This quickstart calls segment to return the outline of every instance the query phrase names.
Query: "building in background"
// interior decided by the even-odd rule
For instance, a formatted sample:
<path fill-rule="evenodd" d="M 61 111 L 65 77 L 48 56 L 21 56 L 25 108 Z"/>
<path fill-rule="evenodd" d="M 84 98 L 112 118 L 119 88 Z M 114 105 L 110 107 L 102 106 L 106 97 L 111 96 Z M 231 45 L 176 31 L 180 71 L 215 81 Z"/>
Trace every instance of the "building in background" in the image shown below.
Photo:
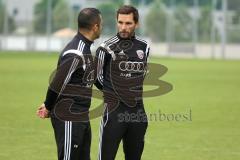
<path fill-rule="evenodd" d="M 13 17 L 14 17 L 16 25 L 21 27 L 25 25 L 27 23 L 32 22 L 34 13 L 34 7 L 37 2 L 41 0 L 4 0 L 5 4 L 7 7 L 8 13 Z"/>

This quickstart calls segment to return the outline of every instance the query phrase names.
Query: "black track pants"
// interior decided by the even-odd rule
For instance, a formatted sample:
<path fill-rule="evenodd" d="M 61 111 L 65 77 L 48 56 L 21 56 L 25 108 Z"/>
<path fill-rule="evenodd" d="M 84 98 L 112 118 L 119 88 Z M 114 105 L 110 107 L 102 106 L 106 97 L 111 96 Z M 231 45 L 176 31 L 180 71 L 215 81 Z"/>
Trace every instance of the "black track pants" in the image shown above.
<path fill-rule="evenodd" d="M 64 121 L 60 120 L 54 116 L 51 116 L 51 120 L 55 135 L 56 145 L 57 143 L 58 160 L 90 160 L 90 156 L 91 136 L 91 130 L 90 123 L 88 122 L 80 122 Z"/>
<path fill-rule="evenodd" d="M 123 148 L 125 155 L 125 160 L 140 160 L 143 151 L 144 145 L 144 137 L 148 124 L 146 116 L 144 109 L 141 105 L 134 107 L 129 107 L 120 104 L 114 111 L 108 113 L 108 107 L 105 103 L 105 114 L 101 122 L 100 127 L 100 134 L 99 151 L 98 160 L 114 160 L 121 140 L 123 140 Z"/>

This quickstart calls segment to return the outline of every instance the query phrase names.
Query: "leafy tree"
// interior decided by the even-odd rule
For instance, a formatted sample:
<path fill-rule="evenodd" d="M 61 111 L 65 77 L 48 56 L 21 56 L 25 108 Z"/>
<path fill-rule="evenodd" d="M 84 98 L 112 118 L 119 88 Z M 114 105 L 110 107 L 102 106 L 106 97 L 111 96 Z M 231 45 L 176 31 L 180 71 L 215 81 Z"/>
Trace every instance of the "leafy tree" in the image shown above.
<path fill-rule="evenodd" d="M 137 6 L 142 3 L 145 5 L 147 5 L 151 4 L 154 0 L 130 0 L 131 4 L 135 6 Z"/>
<path fill-rule="evenodd" d="M 187 11 L 187 7 L 184 5 L 180 5 L 176 10 L 174 16 L 174 21 L 175 39 L 177 41 L 183 41 L 187 42 L 192 41 L 192 19 L 188 13 Z"/>
<path fill-rule="evenodd" d="M 97 7 L 101 12 L 103 19 L 103 34 L 110 35 L 115 34 L 116 32 L 116 11 L 118 7 L 116 4 L 109 2 L 111 3 L 103 3 L 101 4 Z"/>
<path fill-rule="evenodd" d="M 162 8 L 162 4 L 160 2 L 156 2 L 152 4 L 149 10 L 149 13 L 146 15 L 145 22 L 147 25 L 146 24 L 146 29 L 145 34 L 150 37 L 151 37 L 153 41 L 164 41 L 165 39 L 166 26 L 165 28 L 166 21 L 166 15 L 163 10 L 158 8 Z"/>
<path fill-rule="evenodd" d="M 41 0 L 40 2 L 35 5 L 34 16 L 34 28 L 35 32 L 40 33 L 44 33 L 46 32 L 47 10 L 48 0 Z M 52 0 L 52 6 L 51 4 L 52 11 L 53 11 L 56 5 L 60 2 L 62 1 L 60 0 Z M 53 13 L 52 15 L 51 14 L 53 20 Z"/>
<path fill-rule="evenodd" d="M 195 0 L 175 0 L 175 5 L 176 4 L 177 5 L 193 5 L 194 1 Z M 199 5 L 202 6 L 210 6 L 211 4 L 211 0 L 198 0 Z M 163 4 L 164 3 L 168 6 L 170 6 L 171 2 L 172 1 L 174 1 L 174 0 L 167 0 L 163 0 Z M 155 0 L 157 1 L 159 0 Z"/>
<path fill-rule="evenodd" d="M 59 1 L 56 5 L 53 10 L 53 31 L 60 30 L 58 29 L 64 28 L 69 26 L 69 16 L 70 10 L 68 6 L 68 5 L 65 0 L 59 0 Z M 74 15 L 73 18 L 76 18 Z"/>
<path fill-rule="evenodd" d="M 0 33 L 3 33 L 4 31 L 4 22 L 6 10 L 6 8 L 2 2 L 1 0 L 0 1 Z M 8 32 L 10 33 L 14 31 L 16 27 L 15 25 L 15 21 L 14 21 L 13 17 L 12 17 L 8 15 L 7 14 L 8 24 Z"/>
<path fill-rule="evenodd" d="M 0 33 L 4 32 L 3 31 L 3 29 L 4 25 L 3 27 L 4 23 L 4 18 L 5 10 L 4 12 L 5 9 L 3 5 L 1 0 L 0 1 Z"/>
<path fill-rule="evenodd" d="M 124 0 L 110 0 L 111 3 L 115 3 L 117 5 L 115 6 L 120 6 L 124 4 Z"/>
<path fill-rule="evenodd" d="M 201 15 L 200 20 L 199 18 L 199 23 L 197 24 L 199 24 L 198 28 L 200 29 L 198 31 L 199 35 L 199 40 L 204 42 L 209 41 L 210 41 L 211 29 L 212 22 L 210 21 L 212 21 L 212 17 L 211 8 L 210 6 L 205 6 L 200 9 Z"/>

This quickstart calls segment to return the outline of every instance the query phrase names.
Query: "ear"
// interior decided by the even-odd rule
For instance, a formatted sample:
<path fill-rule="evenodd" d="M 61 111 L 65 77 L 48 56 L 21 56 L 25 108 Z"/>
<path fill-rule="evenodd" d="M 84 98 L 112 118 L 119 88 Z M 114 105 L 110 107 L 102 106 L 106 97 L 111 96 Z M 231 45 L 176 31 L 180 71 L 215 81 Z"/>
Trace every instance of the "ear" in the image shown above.
<path fill-rule="evenodd" d="M 97 31 L 99 27 L 99 25 L 98 24 L 94 24 L 92 28 L 93 28 L 94 31 Z"/>

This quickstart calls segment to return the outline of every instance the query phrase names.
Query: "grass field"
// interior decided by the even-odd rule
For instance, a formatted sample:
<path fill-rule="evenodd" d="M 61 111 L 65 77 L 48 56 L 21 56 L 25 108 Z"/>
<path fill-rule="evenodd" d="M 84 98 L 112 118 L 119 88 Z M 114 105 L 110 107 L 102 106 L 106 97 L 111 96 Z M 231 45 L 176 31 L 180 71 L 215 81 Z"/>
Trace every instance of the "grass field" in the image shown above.
<path fill-rule="evenodd" d="M 173 114 L 188 115 L 191 109 L 191 120 L 182 121 L 172 120 L 159 120 L 149 122 L 148 131 L 145 140 L 145 148 L 142 160 L 235 160 L 240 159 L 240 78 L 240 61 L 171 59 L 162 58 L 164 59 L 152 58 L 151 61 L 165 65 L 169 70 L 161 79 L 171 83 L 175 87 L 170 93 L 157 97 L 149 98 L 145 99 L 145 106 L 148 114 L 156 114 L 160 111 L 168 115 Z M 20 53 L 0 53 L 0 111 L 1 115 L 0 122 L 0 160 L 52 160 L 56 159 L 56 148 L 52 129 L 49 120 L 42 120 L 37 118 L 35 114 L 37 106 L 44 100 L 48 82 L 49 75 L 56 65 L 57 59 L 57 55 Z M 98 147 L 98 136 L 99 118 L 91 121 L 93 137 L 92 141 L 91 156 L 93 160 L 97 159 Z M 121 146 L 120 146 L 116 160 L 124 160 Z"/>

